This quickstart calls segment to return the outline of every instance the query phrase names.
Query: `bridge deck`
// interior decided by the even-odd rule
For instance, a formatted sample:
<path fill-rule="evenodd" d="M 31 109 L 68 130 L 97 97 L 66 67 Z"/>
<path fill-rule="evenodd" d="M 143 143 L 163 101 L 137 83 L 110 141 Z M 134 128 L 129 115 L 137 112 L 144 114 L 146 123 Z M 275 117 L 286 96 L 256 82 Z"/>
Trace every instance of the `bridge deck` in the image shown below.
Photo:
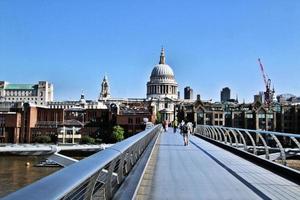
<path fill-rule="evenodd" d="M 196 137 L 191 136 L 189 146 L 184 146 L 182 137 L 179 133 L 173 134 L 170 129 L 168 132 L 162 133 L 156 145 L 156 155 L 153 155 L 156 161 L 151 161 L 152 165 L 148 166 L 145 173 L 136 197 L 138 199 L 252 199 L 300 199 L 300 186 L 246 160 Z"/>

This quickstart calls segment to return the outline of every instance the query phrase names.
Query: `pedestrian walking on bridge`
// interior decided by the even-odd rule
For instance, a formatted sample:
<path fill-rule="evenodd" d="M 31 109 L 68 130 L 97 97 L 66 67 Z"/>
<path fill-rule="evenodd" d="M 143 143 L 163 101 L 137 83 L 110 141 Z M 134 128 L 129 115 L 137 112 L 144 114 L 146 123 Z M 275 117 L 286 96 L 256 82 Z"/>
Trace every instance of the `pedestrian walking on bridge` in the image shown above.
<path fill-rule="evenodd" d="M 192 132 L 193 128 L 193 126 L 191 122 L 187 122 L 189 123 L 184 123 L 182 126 L 182 131 L 184 143 L 185 146 L 188 146 L 189 144 L 189 137 Z"/>
<path fill-rule="evenodd" d="M 173 132 L 176 133 L 177 128 L 178 124 L 177 120 L 174 120 L 173 123 Z"/>

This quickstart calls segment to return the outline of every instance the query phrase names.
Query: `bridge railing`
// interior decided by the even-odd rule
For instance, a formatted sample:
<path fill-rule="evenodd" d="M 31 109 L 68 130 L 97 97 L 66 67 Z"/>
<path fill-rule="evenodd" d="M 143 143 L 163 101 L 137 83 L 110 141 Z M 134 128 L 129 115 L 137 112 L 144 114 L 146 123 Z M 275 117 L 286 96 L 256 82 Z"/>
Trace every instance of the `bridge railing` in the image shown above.
<path fill-rule="evenodd" d="M 235 128 L 219 126 L 202 125 L 198 125 L 195 132 L 200 135 L 234 147 L 254 154 L 264 158 L 268 160 L 280 160 L 282 165 L 286 165 L 287 156 L 300 155 L 300 134 L 295 134 L 275 132 L 270 131 L 254 130 Z"/>
<path fill-rule="evenodd" d="M 161 125 L 157 125 L 118 143 L 83 160 L 61 170 L 13 193 L 5 197 L 4 199 L 29 199 L 33 200 L 48 199 L 110 199 L 128 174 L 150 142 L 157 137 L 158 133 L 161 129 Z"/>

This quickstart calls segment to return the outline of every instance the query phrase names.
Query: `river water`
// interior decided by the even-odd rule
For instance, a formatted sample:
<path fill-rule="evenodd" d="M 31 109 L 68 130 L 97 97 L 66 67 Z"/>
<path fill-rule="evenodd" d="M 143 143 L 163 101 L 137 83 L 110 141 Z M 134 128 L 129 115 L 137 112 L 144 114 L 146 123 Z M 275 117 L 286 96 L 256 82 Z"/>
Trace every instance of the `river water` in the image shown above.
<path fill-rule="evenodd" d="M 62 168 L 58 167 L 34 167 L 34 165 L 38 163 L 42 160 L 44 160 L 44 158 L 40 156 L 12 156 L 0 155 L 0 198 L 23 187 L 40 179 Z M 28 161 L 30 164 L 29 166 L 25 166 Z"/>

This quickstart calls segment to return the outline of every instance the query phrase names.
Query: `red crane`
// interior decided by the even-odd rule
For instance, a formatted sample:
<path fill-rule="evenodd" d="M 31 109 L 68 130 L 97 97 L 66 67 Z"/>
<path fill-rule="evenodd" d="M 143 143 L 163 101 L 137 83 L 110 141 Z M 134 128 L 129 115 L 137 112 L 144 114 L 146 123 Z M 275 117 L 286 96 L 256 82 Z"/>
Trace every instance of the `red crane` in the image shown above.
<path fill-rule="evenodd" d="M 271 80 L 266 74 L 264 70 L 264 67 L 262 63 L 261 62 L 260 58 L 258 58 L 258 60 L 260 67 L 263 77 L 266 89 L 266 91 L 264 93 L 265 99 L 265 103 L 269 105 L 269 104 L 273 102 L 273 97 L 275 92 L 274 87 L 272 91 L 271 89 Z"/>

